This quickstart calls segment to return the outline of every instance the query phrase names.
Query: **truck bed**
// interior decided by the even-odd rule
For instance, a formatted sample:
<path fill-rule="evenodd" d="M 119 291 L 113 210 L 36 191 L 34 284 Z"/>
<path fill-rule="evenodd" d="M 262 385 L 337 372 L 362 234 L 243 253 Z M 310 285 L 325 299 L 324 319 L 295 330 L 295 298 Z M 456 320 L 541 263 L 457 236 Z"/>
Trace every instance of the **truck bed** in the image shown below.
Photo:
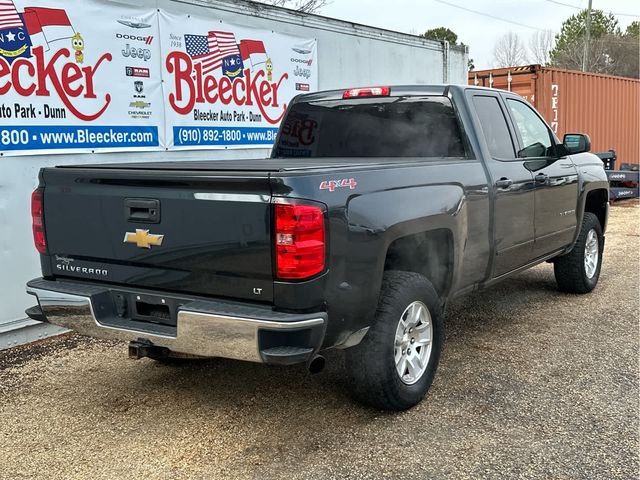
<path fill-rule="evenodd" d="M 311 170 L 334 169 L 362 166 L 376 166 L 394 164 L 398 165 L 398 159 L 386 161 L 378 159 L 361 158 L 265 158 L 261 159 L 229 160 L 219 161 L 212 160 L 204 161 L 141 162 L 131 163 L 98 164 L 82 165 L 72 165 L 62 166 L 57 168 L 92 169 L 146 170 L 151 171 L 228 171 L 251 172 L 281 172 L 303 170 Z M 424 159 L 417 159 L 414 161 L 424 161 Z M 405 163 L 411 159 L 403 159 Z"/>

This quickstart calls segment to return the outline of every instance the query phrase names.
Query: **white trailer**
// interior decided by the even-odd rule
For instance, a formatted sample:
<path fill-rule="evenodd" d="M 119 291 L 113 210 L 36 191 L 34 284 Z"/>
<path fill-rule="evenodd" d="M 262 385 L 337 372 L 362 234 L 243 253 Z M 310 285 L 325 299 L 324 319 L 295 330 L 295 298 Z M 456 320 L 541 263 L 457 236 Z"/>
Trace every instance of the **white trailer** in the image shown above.
<path fill-rule="evenodd" d="M 372 85 L 411 84 L 466 83 L 468 54 L 465 48 L 432 41 L 416 36 L 293 11 L 240 0 L 137 0 L 136 7 L 161 10 L 170 14 L 207 17 L 215 21 L 305 38 L 316 39 L 317 52 L 318 86 L 320 90 Z M 39 259 L 31 237 L 30 196 L 38 181 L 37 177 L 39 168 L 65 164 L 110 163 L 115 162 L 173 160 L 208 160 L 263 157 L 269 154 L 269 148 L 224 149 L 114 153 L 88 153 L 9 156 L 0 155 L 0 306 L 0 349 L 41 338 L 59 332 L 53 327 L 25 319 L 24 309 L 33 305 L 34 299 L 25 293 L 25 282 L 40 275 Z"/>

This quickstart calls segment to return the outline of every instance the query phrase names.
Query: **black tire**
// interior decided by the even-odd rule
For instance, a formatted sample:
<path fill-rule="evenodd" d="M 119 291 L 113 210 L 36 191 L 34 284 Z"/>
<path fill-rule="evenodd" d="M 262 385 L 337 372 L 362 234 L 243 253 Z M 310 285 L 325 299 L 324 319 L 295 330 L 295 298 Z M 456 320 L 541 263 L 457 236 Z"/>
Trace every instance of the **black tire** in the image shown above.
<path fill-rule="evenodd" d="M 384 275 L 379 303 L 374 322 L 367 334 L 359 345 L 346 350 L 346 363 L 351 382 L 352 393 L 357 400 L 380 409 L 399 411 L 411 408 L 422 400 L 432 383 L 438 364 L 443 341 L 443 332 L 442 311 L 438 295 L 430 282 L 422 275 L 410 272 L 388 271 Z M 396 369 L 395 354 L 395 336 L 401 317 L 409 305 L 417 301 L 421 302 L 426 306 L 431 318 L 432 331 L 431 350 L 426 369 L 416 382 L 412 384 L 405 383 Z"/>
<path fill-rule="evenodd" d="M 571 252 L 554 260 L 554 272 L 558 287 L 562 291 L 570 293 L 584 294 L 592 291 L 597 284 L 600 275 L 604 245 L 602 230 L 599 220 L 595 215 L 589 212 L 585 212 L 578 238 Z M 587 273 L 587 269 L 585 265 L 585 252 L 587 245 L 587 240 L 590 230 L 595 232 L 598 243 L 598 257 L 595 272 L 591 277 Z"/>

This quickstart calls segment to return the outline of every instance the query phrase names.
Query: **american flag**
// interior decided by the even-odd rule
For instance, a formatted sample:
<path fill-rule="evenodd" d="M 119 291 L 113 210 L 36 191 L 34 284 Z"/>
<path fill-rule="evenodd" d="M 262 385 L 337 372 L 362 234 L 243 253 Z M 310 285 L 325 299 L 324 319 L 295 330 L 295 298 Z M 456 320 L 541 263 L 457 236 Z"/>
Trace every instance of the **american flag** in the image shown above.
<path fill-rule="evenodd" d="M 0 30 L 4 30 L 14 28 L 23 27 L 23 23 L 21 18 L 17 11 L 15 6 L 12 1 L 6 1 L 0 0 Z"/>
<path fill-rule="evenodd" d="M 234 34 L 229 32 L 215 31 L 210 31 L 207 36 L 203 35 L 195 35 L 185 34 L 185 44 L 187 54 L 202 65 L 202 73 L 206 74 L 220 68 L 225 57 L 232 55 L 239 55 L 240 53 Z"/>

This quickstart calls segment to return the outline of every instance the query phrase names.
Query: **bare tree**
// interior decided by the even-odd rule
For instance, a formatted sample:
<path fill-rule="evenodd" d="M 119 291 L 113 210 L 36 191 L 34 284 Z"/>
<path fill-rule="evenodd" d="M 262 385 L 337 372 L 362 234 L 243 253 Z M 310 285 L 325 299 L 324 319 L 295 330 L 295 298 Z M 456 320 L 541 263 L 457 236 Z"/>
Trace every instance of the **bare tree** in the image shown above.
<path fill-rule="evenodd" d="M 607 45 L 606 36 L 598 38 L 591 39 L 589 45 L 589 54 L 586 65 L 586 71 L 606 74 L 610 74 L 614 72 L 614 62 L 608 50 Z M 584 51 L 584 39 L 579 39 L 565 46 L 563 50 L 559 51 L 554 59 L 554 66 L 561 68 L 572 70 L 581 70 L 582 66 Z"/>
<path fill-rule="evenodd" d="M 493 51 L 493 59 L 494 67 L 511 67 L 521 65 L 527 63 L 527 57 L 525 48 L 518 34 L 513 32 L 509 32 L 496 41 Z"/>
<path fill-rule="evenodd" d="M 623 36 L 609 34 L 590 40 L 589 49 L 589 54 L 586 65 L 586 71 L 591 72 L 636 78 L 640 78 L 640 44 L 638 40 L 628 35 Z M 584 39 L 579 39 L 567 45 L 561 50 L 557 52 L 553 62 L 553 66 L 571 70 L 581 70 L 584 51 Z"/>
<path fill-rule="evenodd" d="M 259 2 L 275 6 L 287 8 L 306 13 L 317 13 L 325 6 L 330 3 L 330 0 L 258 0 Z"/>
<path fill-rule="evenodd" d="M 538 31 L 531 36 L 529 40 L 529 52 L 530 58 L 533 63 L 545 66 L 549 64 L 551 60 L 550 53 L 553 49 L 554 45 L 554 36 L 553 32 L 549 30 Z"/>

